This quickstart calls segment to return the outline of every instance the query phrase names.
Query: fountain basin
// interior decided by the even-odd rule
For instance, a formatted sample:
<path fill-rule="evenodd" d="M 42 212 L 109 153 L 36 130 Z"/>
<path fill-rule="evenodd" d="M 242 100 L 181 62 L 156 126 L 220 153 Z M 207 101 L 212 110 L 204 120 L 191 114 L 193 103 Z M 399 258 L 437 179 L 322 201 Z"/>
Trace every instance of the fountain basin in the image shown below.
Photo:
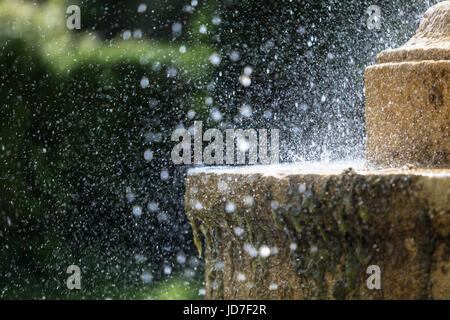
<path fill-rule="evenodd" d="M 369 170 L 356 163 L 351 165 L 355 169 L 349 169 L 349 164 L 315 164 L 192 169 L 187 176 L 186 212 L 192 224 L 196 245 L 205 257 L 206 295 L 209 299 L 450 299 L 450 169 L 399 169 Z M 378 265 L 381 271 L 381 289 L 368 289 L 367 284 L 369 265 Z"/>

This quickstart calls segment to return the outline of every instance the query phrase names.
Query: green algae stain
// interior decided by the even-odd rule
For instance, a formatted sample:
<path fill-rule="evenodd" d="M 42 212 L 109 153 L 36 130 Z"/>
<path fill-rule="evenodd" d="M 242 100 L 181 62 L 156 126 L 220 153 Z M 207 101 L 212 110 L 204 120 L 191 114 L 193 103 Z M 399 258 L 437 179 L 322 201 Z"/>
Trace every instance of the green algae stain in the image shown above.
<path fill-rule="evenodd" d="M 226 214 L 223 203 L 215 203 L 212 209 L 196 211 L 194 217 L 188 214 L 193 225 L 195 242 L 201 254 L 200 230 L 204 234 L 206 248 L 212 248 L 209 257 L 213 259 L 221 259 L 223 254 L 219 244 L 226 238 L 218 236 L 220 228 L 236 244 L 250 243 L 257 248 L 261 244 L 277 244 L 279 234 L 284 236 L 289 242 L 297 244 L 297 249 L 290 254 L 291 263 L 300 280 L 303 296 L 307 299 L 327 299 L 331 295 L 336 299 L 359 299 L 361 291 L 365 286 L 367 266 L 371 264 L 383 265 L 385 257 L 381 255 L 382 250 L 378 250 L 386 241 L 385 237 L 391 227 L 390 223 L 403 223 L 387 215 L 395 213 L 396 194 L 411 195 L 413 179 L 400 175 L 393 175 L 387 178 L 360 175 L 350 168 L 337 176 L 331 176 L 311 181 L 302 176 L 289 178 L 288 200 L 277 208 L 269 209 L 272 196 L 269 192 L 264 199 L 265 204 L 259 203 L 259 210 L 266 204 L 268 211 L 263 220 L 252 210 L 239 208 L 232 214 Z M 267 287 L 267 261 L 260 259 L 254 259 L 250 272 L 256 288 L 249 295 L 264 296 L 263 289 Z M 436 239 L 419 240 L 419 250 L 424 272 L 429 276 L 432 255 L 434 251 Z M 421 222 L 417 220 L 418 214 L 414 213 L 413 225 L 419 225 L 418 235 L 432 234 L 427 204 L 414 204 L 414 208 L 423 213 Z M 210 271 L 208 281 L 217 285 L 212 297 L 218 298 L 223 297 L 223 285 L 222 272 Z M 233 233 L 234 226 L 238 226 L 247 232 L 245 238 L 237 239 Z M 422 296 L 426 298 L 429 287 L 425 284 Z M 383 291 L 372 294 L 373 297 L 383 298 Z"/>

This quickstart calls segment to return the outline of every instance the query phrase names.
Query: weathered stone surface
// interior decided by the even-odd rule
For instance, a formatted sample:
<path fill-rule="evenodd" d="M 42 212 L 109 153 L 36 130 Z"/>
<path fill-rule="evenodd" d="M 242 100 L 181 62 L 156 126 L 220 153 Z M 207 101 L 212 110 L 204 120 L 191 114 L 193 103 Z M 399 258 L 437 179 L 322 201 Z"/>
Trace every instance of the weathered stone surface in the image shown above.
<path fill-rule="evenodd" d="M 366 68 L 365 79 L 367 143 L 366 148 L 368 161 L 372 164 L 387 167 L 397 167 L 408 164 L 424 167 L 433 167 L 450 168 L 450 162 L 450 1 L 444 1 L 428 10 L 415 36 L 403 46 L 394 50 L 388 50 L 381 52 L 377 58 L 379 64 Z"/>
<path fill-rule="evenodd" d="M 450 1 L 444 1 L 432 7 L 426 11 L 417 31 L 415 35 L 404 45 L 397 49 L 383 51 L 376 57 L 379 64 L 393 62 L 432 60 L 450 60 Z"/>
<path fill-rule="evenodd" d="M 206 284 L 207 298 L 228 299 L 450 299 L 450 171 L 433 169 L 342 170 L 343 166 L 323 169 L 319 166 L 286 165 L 282 166 L 256 166 L 248 168 L 208 169 L 191 171 L 187 178 L 186 211 L 193 227 L 197 245 L 203 249 L 206 260 Z M 382 290 L 369 290 L 366 285 L 367 277 L 366 270 L 369 265 L 380 265 Z M 270 256 L 264 257 L 265 245 L 271 249 Z"/>

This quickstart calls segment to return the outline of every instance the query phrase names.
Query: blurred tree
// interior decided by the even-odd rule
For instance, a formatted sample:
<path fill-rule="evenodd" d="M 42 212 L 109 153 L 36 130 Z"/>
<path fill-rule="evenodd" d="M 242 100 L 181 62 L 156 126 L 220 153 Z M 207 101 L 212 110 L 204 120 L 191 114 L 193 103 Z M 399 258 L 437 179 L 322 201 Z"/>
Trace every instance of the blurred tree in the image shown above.
<path fill-rule="evenodd" d="M 70 263 L 80 265 L 90 293 L 99 292 L 95 288 L 99 282 L 114 279 L 111 285 L 138 283 L 143 272 L 152 272 L 155 278 L 161 275 L 163 262 L 175 269 L 174 257 L 182 250 L 187 256 L 192 249 L 190 230 L 183 212 L 183 168 L 175 168 L 170 161 L 170 136 L 175 127 L 185 119 L 191 100 L 202 94 L 201 85 L 209 79 L 211 47 L 189 45 L 186 53 L 179 53 L 179 47 L 166 42 L 154 43 L 137 39 L 102 42 L 93 34 L 72 33 L 65 28 L 63 1 L 49 1 L 37 6 L 26 2 L 2 1 L 0 5 L 0 55 L 2 107 L 0 111 L 0 211 L 0 237 L 4 245 L 0 251 L 2 297 L 43 297 L 60 288 L 62 294 L 69 294 L 64 286 L 65 270 Z M 35 291 L 26 293 L 30 286 L 36 286 Z M 153 158 L 144 155 L 147 149 Z"/>

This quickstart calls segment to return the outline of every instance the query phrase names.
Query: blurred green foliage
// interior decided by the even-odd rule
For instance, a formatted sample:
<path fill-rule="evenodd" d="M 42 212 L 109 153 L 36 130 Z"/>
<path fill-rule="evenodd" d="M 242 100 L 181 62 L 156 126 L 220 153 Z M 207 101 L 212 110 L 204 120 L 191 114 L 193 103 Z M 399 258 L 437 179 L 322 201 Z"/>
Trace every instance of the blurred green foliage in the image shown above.
<path fill-rule="evenodd" d="M 170 198 L 181 199 L 184 191 L 168 183 L 157 188 L 152 183 L 158 179 L 162 169 L 171 167 L 167 157 L 171 148 L 167 142 L 173 129 L 185 116 L 191 102 L 204 92 L 201 85 L 209 80 L 211 69 L 208 59 L 213 50 L 205 44 L 188 46 L 185 54 L 180 53 L 177 45 L 164 41 L 124 40 L 117 38 L 104 41 L 94 33 L 70 31 L 66 28 L 65 1 L 43 1 L 38 5 L 26 1 L 4 0 L 0 2 L 0 195 L 0 273 L 0 297 L 15 298 L 69 297 L 74 294 L 65 288 L 67 265 L 79 263 L 91 288 L 100 287 L 95 297 L 87 290 L 76 294 L 77 298 L 107 297 L 103 282 L 112 282 L 120 293 L 119 298 L 134 296 L 133 289 L 120 291 L 129 283 L 142 283 L 139 278 L 142 270 L 158 268 L 161 262 L 169 260 L 174 253 L 161 248 L 161 243 L 189 248 L 190 231 L 183 214 L 183 204 L 170 203 Z M 175 225 L 161 226 L 155 216 L 135 218 L 131 213 L 131 206 L 125 198 L 125 190 L 130 187 L 138 189 L 144 199 L 140 205 L 145 209 L 148 198 L 158 201 L 163 209 L 169 209 Z M 145 162 L 142 154 L 149 144 L 144 135 L 149 132 L 163 133 L 163 139 L 150 144 L 158 161 Z M 132 263 L 136 254 L 144 254 L 151 260 L 143 265 Z M 174 185 L 182 185 L 183 175 L 174 173 Z M 155 293 L 156 297 L 177 297 L 173 290 L 168 293 Z M 140 81 L 145 75 L 149 80 L 149 87 L 140 87 Z M 180 293 L 180 298 L 192 297 L 190 292 Z M 170 68 L 176 70 L 176 76 L 167 76 Z"/>

